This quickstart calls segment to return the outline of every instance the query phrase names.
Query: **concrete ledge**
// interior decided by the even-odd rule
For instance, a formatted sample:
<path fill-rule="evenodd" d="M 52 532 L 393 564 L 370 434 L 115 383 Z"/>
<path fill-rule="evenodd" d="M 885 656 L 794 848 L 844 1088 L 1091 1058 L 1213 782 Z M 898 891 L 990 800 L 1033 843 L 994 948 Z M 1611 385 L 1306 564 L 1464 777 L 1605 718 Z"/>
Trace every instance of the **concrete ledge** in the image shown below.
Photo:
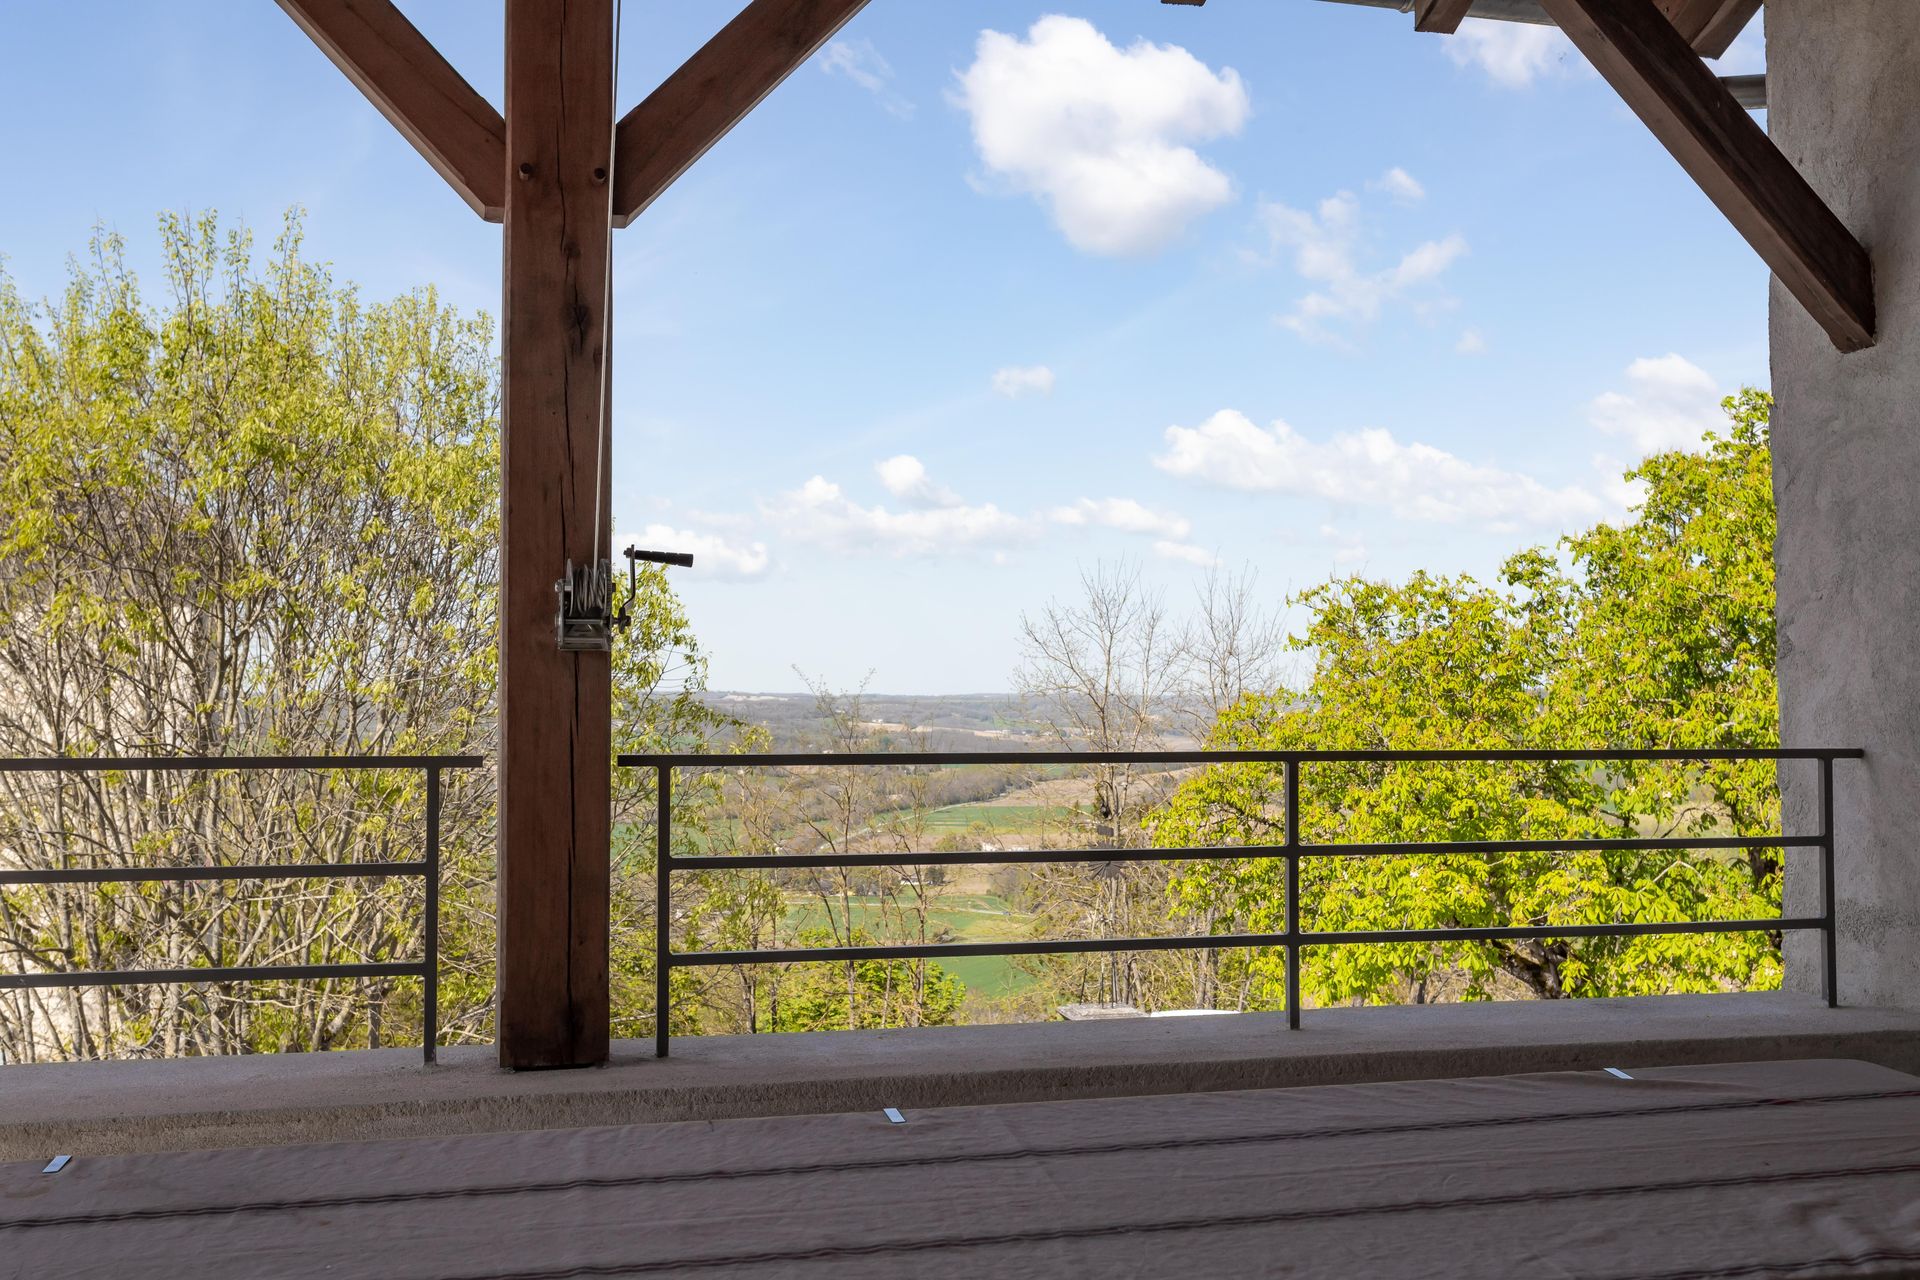
<path fill-rule="evenodd" d="M 1280 1014 L 676 1040 L 671 1060 L 656 1061 L 645 1043 L 620 1042 L 612 1065 L 594 1070 L 516 1074 L 499 1070 L 489 1047 L 445 1049 L 441 1066 L 424 1069 L 415 1050 L 0 1067 L 0 1160 L 36 1159 L 56 1153 L 103 1154 L 775 1115 L 1504 1074 L 1534 1071 L 1814 1058 L 1856 1058 L 1920 1074 L 1920 1012 L 1832 1009 L 1798 994 L 1761 994 L 1315 1010 L 1291 1033 Z"/>

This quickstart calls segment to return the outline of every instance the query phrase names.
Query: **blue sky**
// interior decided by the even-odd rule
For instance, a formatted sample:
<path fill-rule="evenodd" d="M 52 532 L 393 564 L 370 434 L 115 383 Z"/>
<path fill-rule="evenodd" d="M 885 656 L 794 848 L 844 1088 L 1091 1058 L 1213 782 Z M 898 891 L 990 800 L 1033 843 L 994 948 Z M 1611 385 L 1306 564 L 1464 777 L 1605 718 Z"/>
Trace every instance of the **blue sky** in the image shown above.
<path fill-rule="evenodd" d="M 1717 395 L 1766 378 L 1766 269 L 1648 134 L 1554 31 L 1472 22 L 1453 39 L 1416 34 L 1405 15 L 1305 0 L 1184 7 L 1134 0 L 1060 4 L 878 0 L 617 239 L 613 448 L 616 536 L 696 552 L 700 566 L 680 580 L 720 688 L 797 689 L 796 667 L 835 686 L 932 693 L 1008 688 L 1020 615 L 1073 590 L 1081 565 L 1128 556 L 1179 610 L 1210 562 L 1254 570 L 1273 599 L 1337 573 L 1490 572 L 1509 551 L 1621 513 L 1618 472 L 1648 448 L 1687 444 L 1712 422 Z M 157 211 L 214 209 L 269 236 L 289 205 L 305 207 L 309 250 L 376 297 L 431 282 L 460 307 L 498 311 L 500 243 L 274 6 L 227 1 L 29 3 L 10 13 L 0 86 L 10 177 L 0 208 L 0 255 L 28 294 L 52 294 L 96 221 L 128 235 L 137 265 L 153 262 Z M 636 3 L 624 22 L 622 103 L 631 104 L 728 18 L 736 2 Z M 501 99 L 499 5 L 415 0 L 402 6 L 486 97 Z M 1718 69 L 1760 69 L 1758 23 Z"/>

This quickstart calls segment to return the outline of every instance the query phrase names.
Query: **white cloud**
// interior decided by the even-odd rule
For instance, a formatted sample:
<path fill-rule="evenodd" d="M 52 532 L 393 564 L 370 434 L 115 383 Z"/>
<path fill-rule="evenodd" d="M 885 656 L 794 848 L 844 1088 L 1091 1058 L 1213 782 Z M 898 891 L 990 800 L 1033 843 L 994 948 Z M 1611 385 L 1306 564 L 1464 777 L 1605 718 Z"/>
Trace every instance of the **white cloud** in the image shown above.
<path fill-rule="evenodd" d="M 1050 396 L 1055 384 L 1055 375 L 1049 367 L 1044 365 L 1030 366 L 1008 366 L 997 370 L 992 376 L 992 388 L 996 393 L 1014 399 L 1031 392 Z"/>
<path fill-rule="evenodd" d="M 1205 568 L 1213 568 L 1220 563 L 1219 557 L 1212 552 L 1193 544 L 1169 540 L 1158 540 L 1153 545 L 1154 551 L 1164 558 L 1181 561 Z"/>
<path fill-rule="evenodd" d="M 1578 55 L 1564 35 L 1555 27 L 1531 24 L 1467 18 L 1456 33 L 1444 42 L 1449 57 L 1459 66 L 1480 68 L 1498 85 L 1508 88 L 1525 88 L 1542 76 L 1561 68 Z"/>
<path fill-rule="evenodd" d="M 1501 532 L 1524 526 L 1554 527 L 1603 512 L 1604 504 L 1591 492 L 1577 487 L 1551 488 L 1528 476 L 1470 462 L 1430 445 L 1400 443 L 1387 430 L 1373 429 L 1339 434 L 1323 443 L 1308 440 L 1282 421 L 1265 430 L 1237 411 L 1222 410 L 1197 428 L 1169 427 L 1166 432 L 1167 450 L 1154 464 L 1171 474 L 1238 490 L 1314 497 L 1342 505 L 1384 507 L 1405 518 L 1442 523 L 1474 524 Z"/>
<path fill-rule="evenodd" d="M 1404 169 L 1396 166 L 1368 184 L 1371 189 L 1383 191 L 1402 203 L 1417 203 L 1425 198 L 1426 192 L 1424 186 Z"/>
<path fill-rule="evenodd" d="M 1048 516 L 1054 523 L 1072 526 L 1099 526 L 1124 532 L 1183 540 L 1191 531 L 1191 522 L 1181 516 L 1153 511 L 1133 499 L 1121 498 L 1092 499 L 1083 497 L 1074 505 L 1055 508 Z"/>
<path fill-rule="evenodd" d="M 980 33 L 974 63 L 960 74 L 955 101 L 968 112 L 979 157 L 989 172 L 1040 201 L 1071 244 L 1085 252 L 1126 256 L 1151 253 L 1165 247 L 1194 220 L 1232 199 L 1232 181 L 1187 145 L 1237 133 L 1250 114 L 1250 100 L 1238 74 L 1229 68 L 1215 72 L 1183 48 L 1140 40 L 1122 51 L 1085 19 L 1050 14 L 1035 22 L 1024 38 L 990 30 Z"/>
<path fill-rule="evenodd" d="M 1723 395 L 1713 376 L 1676 353 L 1662 357 L 1637 359 L 1625 370 L 1629 391 L 1603 393 L 1592 402 L 1589 413 L 1591 424 L 1605 434 L 1622 438 L 1642 455 L 1669 450 L 1691 450 L 1701 448 L 1704 434 L 1722 431 L 1726 424 L 1720 405 Z"/>
<path fill-rule="evenodd" d="M 852 552 L 897 556 L 936 556 L 976 550 L 996 554 L 1037 540 L 1051 530 L 1104 529 L 1127 535 L 1179 542 L 1191 534 L 1191 522 L 1177 514 L 1154 510 L 1129 497 L 1085 498 L 1021 516 L 990 503 L 970 503 L 932 478 L 922 462 L 911 455 L 897 455 L 874 466 L 881 484 L 899 504 L 865 506 L 849 497 L 841 486 L 819 475 L 760 507 L 760 519 L 792 539 Z"/>
<path fill-rule="evenodd" d="M 876 464 L 876 473 L 889 493 L 919 508 L 953 508 L 964 504 L 954 491 L 933 483 L 921 461 L 910 455 L 899 455 Z"/>
<path fill-rule="evenodd" d="M 892 84 L 894 73 L 890 65 L 869 40 L 834 40 L 819 53 L 819 65 L 826 74 L 844 77 L 873 96 L 890 113 L 903 119 L 910 118 L 914 112 L 914 105 L 894 91 Z"/>
<path fill-rule="evenodd" d="M 1037 531 L 1034 523 L 1003 511 L 992 504 L 972 505 L 961 503 L 897 511 L 881 506 L 865 507 L 848 498 L 838 485 L 816 475 L 799 488 L 764 506 L 763 517 L 794 539 L 852 552 L 898 556 L 947 554 L 970 549 L 1011 545 L 1030 539 Z"/>
<path fill-rule="evenodd" d="M 655 549 L 691 553 L 694 557 L 693 573 L 741 580 L 762 577 L 771 565 L 768 550 L 764 542 L 734 542 L 717 535 L 678 529 L 655 522 L 646 526 L 638 533 L 637 544 Z"/>
<path fill-rule="evenodd" d="M 1466 240 L 1457 233 L 1440 240 L 1424 242 L 1404 254 L 1395 265 L 1364 272 L 1358 263 L 1361 235 L 1361 204 L 1351 191 L 1342 191 L 1322 201 L 1313 212 L 1298 210 L 1277 202 L 1262 202 L 1260 216 L 1275 251 L 1290 251 L 1296 274 L 1321 287 L 1301 298 L 1280 323 L 1309 340 L 1338 341 L 1336 327 L 1366 324 L 1376 319 L 1388 303 L 1403 300 L 1436 282 L 1467 250 Z"/>
<path fill-rule="evenodd" d="M 1487 350 L 1487 344 L 1483 334 L 1476 328 L 1468 328 L 1461 333 L 1455 345 L 1455 352 L 1464 355 L 1475 355 L 1484 354 Z"/>

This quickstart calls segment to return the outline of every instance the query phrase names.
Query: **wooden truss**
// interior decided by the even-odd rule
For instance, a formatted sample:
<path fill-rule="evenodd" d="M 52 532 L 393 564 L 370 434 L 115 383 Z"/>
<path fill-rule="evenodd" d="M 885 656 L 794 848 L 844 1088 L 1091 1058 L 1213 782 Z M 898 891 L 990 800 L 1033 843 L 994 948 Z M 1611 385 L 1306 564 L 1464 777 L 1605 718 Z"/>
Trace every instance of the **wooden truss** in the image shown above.
<path fill-rule="evenodd" d="M 1762 7 L 1762 0 L 1655 0 L 1656 6 L 1697 54 L 1711 59 L 1721 56 Z M 1475 0 L 1413 0 L 1416 30 L 1452 34 L 1472 10 Z"/>
<path fill-rule="evenodd" d="M 388 0 L 280 0 L 280 4 L 471 207 L 504 230 L 501 616 L 499 738 L 498 1044 L 501 1064 L 520 1069 L 604 1062 L 609 1050 L 610 663 L 606 652 L 561 652 L 554 638 L 555 582 L 566 565 L 591 565 L 610 543 L 607 445 L 598 408 L 607 383 L 610 232 L 636 215 L 859 10 L 867 0 L 756 0 L 613 129 L 614 0 L 506 0 L 505 112 L 496 112 Z"/>
<path fill-rule="evenodd" d="M 869 0 L 754 0 L 618 123 L 614 166 L 614 226 L 623 228 L 867 4 Z M 484 219 L 499 223 L 505 216 L 506 126 L 502 116 L 463 79 L 390 0 L 278 0 L 281 6 L 398 130 Z"/>

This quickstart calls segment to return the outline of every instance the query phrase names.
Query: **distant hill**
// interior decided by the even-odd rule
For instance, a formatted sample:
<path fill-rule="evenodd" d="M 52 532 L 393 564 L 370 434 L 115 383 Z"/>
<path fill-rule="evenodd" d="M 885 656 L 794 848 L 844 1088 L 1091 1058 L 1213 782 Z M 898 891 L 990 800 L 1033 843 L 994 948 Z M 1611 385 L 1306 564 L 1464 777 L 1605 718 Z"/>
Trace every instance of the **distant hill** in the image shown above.
<path fill-rule="evenodd" d="M 882 737 L 911 737 L 919 749 L 960 751 L 1031 750 L 1051 745 L 1015 694 L 909 695 L 868 693 L 859 697 L 860 720 Z M 769 731 L 774 750 L 798 750 L 816 746 L 828 735 L 828 723 L 813 694 L 717 690 L 702 695 L 702 701 L 718 710 Z"/>

